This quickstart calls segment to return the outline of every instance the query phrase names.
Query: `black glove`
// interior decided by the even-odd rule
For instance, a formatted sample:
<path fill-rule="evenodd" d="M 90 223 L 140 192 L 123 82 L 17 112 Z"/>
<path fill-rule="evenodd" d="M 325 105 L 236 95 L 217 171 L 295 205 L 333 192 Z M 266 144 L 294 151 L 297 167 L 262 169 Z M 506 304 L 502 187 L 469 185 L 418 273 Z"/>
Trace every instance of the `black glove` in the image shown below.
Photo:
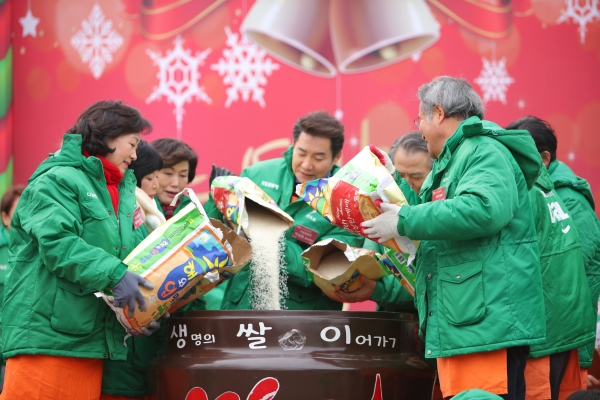
<path fill-rule="evenodd" d="M 144 298 L 139 289 L 139 285 L 151 290 L 154 288 L 152 284 L 133 272 L 127 271 L 122 278 L 112 290 L 114 298 L 113 306 L 123 308 L 127 305 L 128 307 L 128 314 L 129 318 L 133 317 L 136 305 L 135 302 L 137 300 L 140 308 L 142 311 L 146 311 L 146 306 Z"/>
<path fill-rule="evenodd" d="M 210 189 L 213 181 L 216 177 L 225 176 L 235 176 L 235 174 L 231 171 L 223 167 L 218 167 L 214 164 L 212 164 L 211 175 L 210 173 L 209 182 L 209 191 Z"/>

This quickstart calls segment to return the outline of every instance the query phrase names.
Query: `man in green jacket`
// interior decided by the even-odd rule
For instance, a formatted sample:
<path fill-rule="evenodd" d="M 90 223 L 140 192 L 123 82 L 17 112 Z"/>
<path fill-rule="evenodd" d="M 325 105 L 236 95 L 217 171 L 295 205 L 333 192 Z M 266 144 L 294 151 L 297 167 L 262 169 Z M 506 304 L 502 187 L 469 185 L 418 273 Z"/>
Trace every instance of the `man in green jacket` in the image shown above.
<path fill-rule="evenodd" d="M 502 396 L 506 399 L 523 399 L 525 394 L 524 370 L 530 346 L 545 342 L 545 319 L 538 247 L 528 193 L 539 175 L 541 160 L 530 135 L 524 131 L 505 131 L 496 124 L 483 120 L 483 103 L 466 80 L 449 77 L 439 77 L 419 88 L 420 107 L 416 123 L 428 145 L 429 153 L 436 161 L 420 192 L 422 205 L 398 207 L 390 204 L 382 204 L 383 213 L 375 219 L 362 223 L 366 234 L 382 242 L 398 235 L 421 241 L 417 256 L 415 301 L 420 321 L 420 330 L 425 339 L 425 356 L 437 359 L 438 371 L 443 396 L 448 397 L 467 389 L 482 389 Z"/>
<path fill-rule="evenodd" d="M 245 169 L 240 176 L 249 178 L 271 197 L 284 211 L 294 218 L 294 224 L 286 233 L 284 260 L 288 274 L 288 297 L 285 302 L 289 310 L 341 310 L 342 304 L 327 298 L 314 283 L 312 276 L 305 270 L 300 254 L 313 243 L 328 238 L 334 238 L 356 247 L 362 246 L 364 239 L 332 225 L 295 194 L 295 184 L 329 176 L 335 173 L 339 168 L 336 164 L 340 157 L 344 141 L 344 129 L 342 124 L 326 112 L 318 111 L 306 115 L 297 121 L 293 129 L 294 144 L 280 158 L 259 162 Z M 250 293 L 249 286 L 250 270 L 247 266 L 231 278 L 225 293 L 222 309 L 250 309 Z M 211 197 L 205 205 L 206 212 L 213 218 L 222 218 Z"/>
<path fill-rule="evenodd" d="M 590 294 L 590 299 L 595 315 L 598 311 L 598 298 L 600 294 L 600 222 L 594 211 L 594 200 L 588 182 L 584 179 L 579 177 L 565 164 L 557 159 L 556 155 L 557 149 L 557 138 L 549 123 L 534 116 L 527 116 L 512 123 L 509 127 L 528 130 L 531 134 L 535 142 L 543 163 L 548 170 L 556 191 L 566 206 L 565 212 L 572 218 L 578 231 L 581 242 L 581 247 Z M 590 340 L 586 345 L 579 348 L 579 361 L 583 374 L 591 365 L 595 343 L 595 340 Z"/>
<path fill-rule="evenodd" d="M 538 240 L 546 317 L 546 342 L 542 344 L 532 345 L 525 373 L 527 384 L 527 397 L 534 399 L 556 399 L 565 397 L 575 390 L 561 390 L 561 384 L 571 358 L 577 361 L 577 348 L 595 340 L 596 320 L 593 307 L 589 303 L 590 295 L 581 250 L 581 242 L 571 214 L 566 212 L 567 208 L 555 190 L 551 178 L 546 169 L 542 167 L 540 176 L 529 193 Z M 577 367 L 575 377 L 580 378 L 578 362 L 574 362 Z M 568 386 L 570 373 L 564 383 Z"/>

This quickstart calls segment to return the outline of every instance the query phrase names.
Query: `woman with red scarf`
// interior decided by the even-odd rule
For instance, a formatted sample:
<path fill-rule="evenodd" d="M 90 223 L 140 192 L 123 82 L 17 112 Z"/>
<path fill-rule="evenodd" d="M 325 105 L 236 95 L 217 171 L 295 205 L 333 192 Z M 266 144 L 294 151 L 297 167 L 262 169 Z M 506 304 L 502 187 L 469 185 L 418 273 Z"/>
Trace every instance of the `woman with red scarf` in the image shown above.
<path fill-rule="evenodd" d="M 114 303 L 117 307 L 146 308 L 139 285 L 151 289 L 153 285 L 129 271 L 122 261 L 134 247 L 133 220 L 136 180 L 128 165 L 135 160 L 140 134 L 151 132 L 151 125 L 137 110 L 118 101 L 102 101 L 88 107 L 64 137 L 62 148 L 43 162 L 31 177 L 14 213 L 11 233 L 10 256 L 7 268 L 3 314 L 3 353 L 8 362 L 2 400 L 25 399 L 97 400 L 100 395 L 104 359 L 124 360 L 128 353 L 123 341 L 127 333 L 108 306 L 93 294 L 99 290 L 110 289 L 114 294 Z"/>

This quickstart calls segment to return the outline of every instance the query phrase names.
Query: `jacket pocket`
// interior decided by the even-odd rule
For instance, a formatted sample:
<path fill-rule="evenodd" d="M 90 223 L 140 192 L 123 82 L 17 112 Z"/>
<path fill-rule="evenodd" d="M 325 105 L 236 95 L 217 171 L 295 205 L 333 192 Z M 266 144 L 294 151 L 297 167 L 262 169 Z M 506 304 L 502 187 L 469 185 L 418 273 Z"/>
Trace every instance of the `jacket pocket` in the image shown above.
<path fill-rule="evenodd" d="M 486 310 L 483 286 L 482 268 L 483 264 L 481 260 L 477 260 L 440 268 L 440 272 L 441 300 L 446 319 L 453 325 L 467 325 L 476 323 L 482 320 L 486 314 Z"/>
<path fill-rule="evenodd" d="M 51 326 L 58 331 L 78 335 L 83 335 L 91 333 L 93 329 L 98 309 L 98 302 L 101 301 L 92 294 L 96 290 L 83 287 L 79 284 L 58 278 L 57 286 L 57 290 L 54 302 L 51 320 Z"/>
<path fill-rule="evenodd" d="M 97 200 L 95 201 L 84 200 L 80 203 L 82 207 L 82 216 L 84 220 L 86 216 L 90 217 L 97 220 L 101 220 L 105 219 L 109 217 L 108 211 L 104 207 L 101 202 Z"/>

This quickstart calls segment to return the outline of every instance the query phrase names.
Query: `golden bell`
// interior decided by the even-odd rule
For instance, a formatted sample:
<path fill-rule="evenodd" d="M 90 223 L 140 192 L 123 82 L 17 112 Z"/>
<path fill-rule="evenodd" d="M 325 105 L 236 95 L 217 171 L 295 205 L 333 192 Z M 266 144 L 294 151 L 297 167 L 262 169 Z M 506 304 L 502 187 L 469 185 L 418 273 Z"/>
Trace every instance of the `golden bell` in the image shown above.
<path fill-rule="evenodd" d="M 336 64 L 340 72 L 347 73 L 355 73 L 376 69 L 397 62 L 429 47 L 440 38 L 439 27 L 424 0 L 330 0 L 330 22 L 331 38 L 335 56 Z"/>
<path fill-rule="evenodd" d="M 334 77 L 337 73 L 329 31 L 329 0 L 257 0 L 248 13 L 239 30 L 256 43 L 267 50 L 277 59 L 294 67 L 321 77 Z"/>

